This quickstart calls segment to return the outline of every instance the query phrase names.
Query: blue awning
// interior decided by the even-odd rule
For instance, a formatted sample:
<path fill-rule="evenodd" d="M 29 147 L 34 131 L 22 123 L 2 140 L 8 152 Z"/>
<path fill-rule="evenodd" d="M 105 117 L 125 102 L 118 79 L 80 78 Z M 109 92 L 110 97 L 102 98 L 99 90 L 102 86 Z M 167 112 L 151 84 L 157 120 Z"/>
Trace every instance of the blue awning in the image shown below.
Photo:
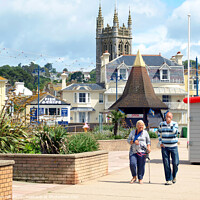
<path fill-rule="evenodd" d="M 95 109 L 91 107 L 73 107 L 72 106 L 71 111 L 77 111 L 84 112 L 88 112 L 95 111 Z"/>

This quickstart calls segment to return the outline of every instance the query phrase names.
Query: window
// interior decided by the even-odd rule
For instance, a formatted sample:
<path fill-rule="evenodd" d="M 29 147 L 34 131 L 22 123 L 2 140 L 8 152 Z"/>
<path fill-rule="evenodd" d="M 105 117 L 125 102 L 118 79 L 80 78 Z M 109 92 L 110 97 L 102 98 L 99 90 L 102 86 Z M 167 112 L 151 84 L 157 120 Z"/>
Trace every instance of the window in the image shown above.
<path fill-rule="evenodd" d="M 84 112 L 79 112 L 79 123 L 85 123 L 86 119 L 86 113 Z"/>
<path fill-rule="evenodd" d="M 99 93 L 99 103 L 103 103 L 103 93 Z"/>
<path fill-rule="evenodd" d="M 109 60 L 110 62 L 113 58 L 111 57 L 113 57 L 112 54 L 112 43 L 110 43 L 109 46 L 109 54 L 110 52 Z"/>
<path fill-rule="evenodd" d="M 91 94 L 89 93 L 74 93 L 74 102 L 77 103 L 90 103 L 91 101 Z"/>
<path fill-rule="evenodd" d="M 56 108 L 49 108 L 49 115 L 56 115 Z"/>
<path fill-rule="evenodd" d="M 86 102 L 86 93 L 79 93 L 79 102 Z"/>
<path fill-rule="evenodd" d="M 125 69 L 120 69 L 120 76 L 121 76 L 123 80 L 127 80 L 126 73 L 127 75 L 127 70 Z"/>
<path fill-rule="evenodd" d="M 118 46 L 118 56 L 122 55 L 123 51 L 123 43 L 121 41 Z"/>
<path fill-rule="evenodd" d="M 165 102 L 171 102 L 171 96 L 167 95 L 163 95 L 162 97 L 162 101 Z"/>
<path fill-rule="evenodd" d="M 163 69 L 161 72 L 161 80 L 169 80 L 169 70 L 167 69 Z"/>
<path fill-rule="evenodd" d="M 124 51 L 125 49 L 125 54 L 129 54 L 129 43 L 127 42 L 124 47 L 125 48 Z"/>

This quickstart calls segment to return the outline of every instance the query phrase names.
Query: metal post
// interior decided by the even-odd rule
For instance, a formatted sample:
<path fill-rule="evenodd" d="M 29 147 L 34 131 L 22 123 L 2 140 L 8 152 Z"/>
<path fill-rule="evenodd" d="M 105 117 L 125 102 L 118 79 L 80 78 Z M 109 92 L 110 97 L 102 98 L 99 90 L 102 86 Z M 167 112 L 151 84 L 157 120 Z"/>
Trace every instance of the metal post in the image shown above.
<path fill-rule="evenodd" d="M 190 103 L 189 99 L 190 89 L 190 16 L 192 15 L 188 14 L 188 98 L 187 96 L 188 100 L 188 104 L 187 117 L 187 144 L 189 148 L 189 144 L 190 130 Z"/>
<path fill-rule="evenodd" d="M 118 73 L 117 71 L 115 75 L 117 76 L 115 76 L 116 80 L 116 102 L 117 100 L 117 85 L 118 77 Z"/>
<path fill-rule="evenodd" d="M 39 68 L 39 64 L 38 67 L 38 125 L 39 123 L 39 91 L 40 85 L 39 80 L 40 82 L 39 78 L 40 74 L 39 73 L 40 69 Z"/>
<path fill-rule="evenodd" d="M 118 70 L 116 73 L 116 102 L 117 100 L 118 95 L 117 92 L 117 88 L 118 76 Z"/>
<path fill-rule="evenodd" d="M 198 76 L 198 58 L 196 56 L 196 96 L 198 96 L 198 83 L 199 85 Z"/>

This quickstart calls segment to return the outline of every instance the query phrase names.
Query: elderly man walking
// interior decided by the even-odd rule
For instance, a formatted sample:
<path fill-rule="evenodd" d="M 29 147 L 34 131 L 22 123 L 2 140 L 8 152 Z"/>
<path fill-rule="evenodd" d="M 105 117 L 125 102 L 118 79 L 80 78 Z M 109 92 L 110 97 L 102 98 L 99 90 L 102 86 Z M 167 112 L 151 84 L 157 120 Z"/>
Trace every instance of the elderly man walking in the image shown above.
<path fill-rule="evenodd" d="M 161 147 L 162 157 L 164 167 L 165 175 L 166 182 L 165 185 L 171 185 L 172 183 L 176 183 L 176 177 L 178 169 L 179 162 L 178 145 L 177 146 L 178 140 L 178 125 L 176 122 L 172 121 L 173 116 L 171 112 L 168 112 L 166 115 L 166 121 L 160 123 L 159 127 L 158 128 L 158 132 L 159 142 Z M 172 160 L 173 169 L 171 171 L 170 162 L 170 155 Z"/>

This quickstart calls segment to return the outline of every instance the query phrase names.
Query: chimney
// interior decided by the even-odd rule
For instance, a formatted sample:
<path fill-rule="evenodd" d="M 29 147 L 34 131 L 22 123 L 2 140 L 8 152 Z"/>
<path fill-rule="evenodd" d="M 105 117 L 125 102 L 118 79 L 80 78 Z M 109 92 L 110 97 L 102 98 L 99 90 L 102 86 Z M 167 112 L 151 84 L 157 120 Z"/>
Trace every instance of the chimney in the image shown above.
<path fill-rule="evenodd" d="M 61 75 L 62 83 L 62 89 L 66 88 L 66 79 L 68 75 L 63 72 Z"/>
<path fill-rule="evenodd" d="M 103 52 L 103 55 L 101 57 L 101 66 L 103 66 L 109 63 L 109 57 L 110 55 L 108 51 L 106 50 L 104 54 Z"/>
<path fill-rule="evenodd" d="M 182 63 L 182 59 L 183 55 L 180 51 L 176 53 L 178 54 L 175 55 L 176 62 L 180 65 L 184 65 Z"/>
<path fill-rule="evenodd" d="M 176 62 L 176 60 L 175 56 L 172 56 L 170 60 L 174 62 Z"/>

